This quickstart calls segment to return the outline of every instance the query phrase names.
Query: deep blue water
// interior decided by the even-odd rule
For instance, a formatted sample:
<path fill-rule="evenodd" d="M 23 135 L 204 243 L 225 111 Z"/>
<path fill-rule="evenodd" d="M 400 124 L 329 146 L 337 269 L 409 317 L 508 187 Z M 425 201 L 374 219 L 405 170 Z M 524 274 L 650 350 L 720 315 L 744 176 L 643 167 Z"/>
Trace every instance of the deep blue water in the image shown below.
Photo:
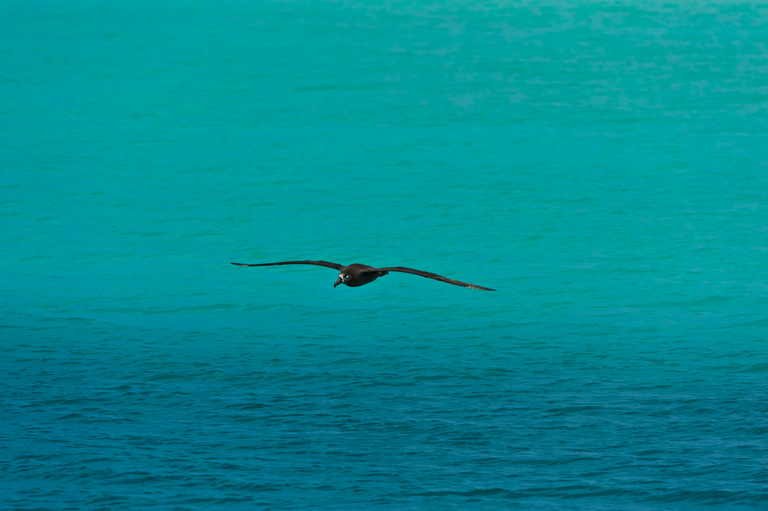
<path fill-rule="evenodd" d="M 226 2 L 9 0 L 0 4 L 0 506 L 19 510 L 418 509 L 660 510 L 768 508 L 768 7 L 755 2 L 443 2 L 230 1 Z M 363 288 L 332 287 L 337 272 L 321 267 L 240 268 L 229 265 L 296 259 L 409 266 L 499 290 L 485 293 L 394 272 Z"/>

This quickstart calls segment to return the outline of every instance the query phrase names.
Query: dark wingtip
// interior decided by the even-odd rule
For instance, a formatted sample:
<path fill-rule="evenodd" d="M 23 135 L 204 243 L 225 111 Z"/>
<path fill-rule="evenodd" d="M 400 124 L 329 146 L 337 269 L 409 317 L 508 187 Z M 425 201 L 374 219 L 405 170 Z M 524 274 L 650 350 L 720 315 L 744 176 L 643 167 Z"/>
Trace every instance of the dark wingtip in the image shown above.
<path fill-rule="evenodd" d="M 496 289 L 488 288 L 472 284 L 471 284 L 464 286 L 473 289 L 483 290 L 490 291 L 497 291 Z"/>

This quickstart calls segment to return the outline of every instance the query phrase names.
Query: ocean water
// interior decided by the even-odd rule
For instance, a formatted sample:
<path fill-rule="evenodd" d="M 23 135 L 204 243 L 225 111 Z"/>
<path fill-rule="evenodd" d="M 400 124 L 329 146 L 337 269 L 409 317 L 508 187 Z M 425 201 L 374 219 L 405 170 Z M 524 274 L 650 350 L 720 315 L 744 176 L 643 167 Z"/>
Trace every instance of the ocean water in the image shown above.
<path fill-rule="evenodd" d="M 758 2 L 577 1 L 497 2 L 164 1 L 8 0 L 0 4 L 0 505 L 8 510 L 407 509 L 659 510 L 768 509 L 768 7 Z M 395 272 L 361 288 L 332 287 L 337 272 L 316 266 L 245 268 L 229 265 L 299 259 L 409 266 L 499 290 L 481 292 Z"/>

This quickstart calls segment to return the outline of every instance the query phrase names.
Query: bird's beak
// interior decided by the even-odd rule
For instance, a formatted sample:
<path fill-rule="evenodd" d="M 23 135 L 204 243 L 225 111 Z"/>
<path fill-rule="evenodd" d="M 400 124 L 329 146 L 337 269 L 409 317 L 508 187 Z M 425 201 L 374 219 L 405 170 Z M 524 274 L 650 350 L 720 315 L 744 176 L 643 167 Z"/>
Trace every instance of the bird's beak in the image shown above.
<path fill-rule="evenodd" d="M 341 282 L 342 284 L 342 279 L 343 278 L 339 277 L 334 284 L 334 288 L 338 286 Z"/>

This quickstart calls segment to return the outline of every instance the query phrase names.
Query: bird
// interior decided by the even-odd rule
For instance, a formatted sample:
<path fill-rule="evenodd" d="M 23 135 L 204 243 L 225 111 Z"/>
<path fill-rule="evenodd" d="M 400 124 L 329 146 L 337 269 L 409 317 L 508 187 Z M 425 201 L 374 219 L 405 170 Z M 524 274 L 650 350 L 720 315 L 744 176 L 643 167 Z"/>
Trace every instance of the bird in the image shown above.
<path fill-rule="evenodd" d="M 413 274 L 447 283 L 472 289 L 491 291 L 497 290 L 451 279 L 432 273 L 405 267 L 387 267 L 379 268 L 357 263 L 346 266 L 341 264 L 324 261 L 301 260 L 303 261 L 288 261 L 271 263 L 249 264 L 232 262 L 231 264 L 238 266 L 268 266 L 293 264 L 322 266 L 340 271 L 334 284 L 334 288 L 341 284 L 351 287 L 359 287 L 370 283 L 390 272 L 400 272 Z"/>

